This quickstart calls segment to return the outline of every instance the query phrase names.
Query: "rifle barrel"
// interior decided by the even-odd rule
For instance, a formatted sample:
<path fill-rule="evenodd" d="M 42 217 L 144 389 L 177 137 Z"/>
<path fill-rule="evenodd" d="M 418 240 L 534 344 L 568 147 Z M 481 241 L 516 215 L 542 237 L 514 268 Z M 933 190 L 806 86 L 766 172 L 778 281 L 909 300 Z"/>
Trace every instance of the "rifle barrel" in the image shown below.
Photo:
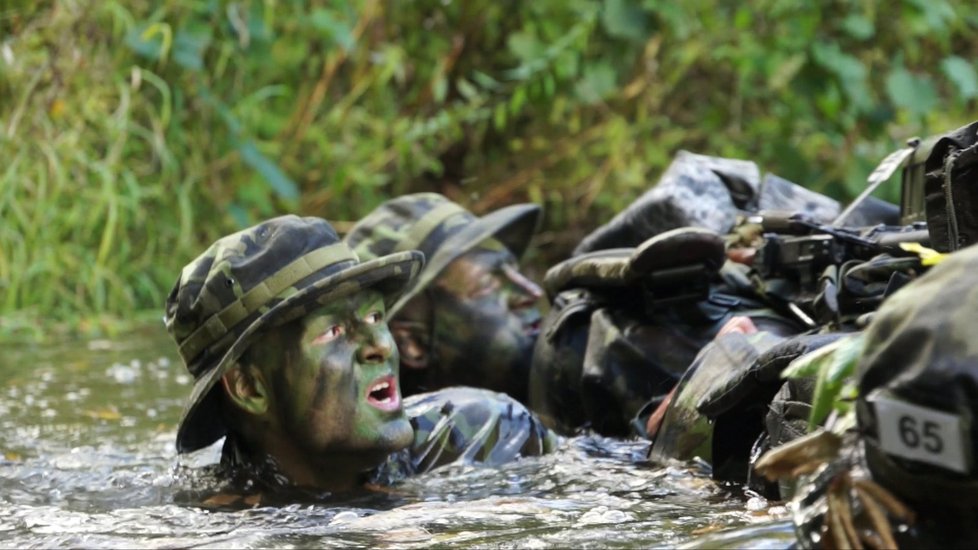
<path fill-rule="evenodd" d="M 878 243 L 881 245 L 896 245 L 900 243 L 916 242 L 929 247 L 930 237 L 928 232 L 925 228 L 920 230 L 916 230 L 904 232 L 892 232 L 884 233 L 879 236 Z"/>

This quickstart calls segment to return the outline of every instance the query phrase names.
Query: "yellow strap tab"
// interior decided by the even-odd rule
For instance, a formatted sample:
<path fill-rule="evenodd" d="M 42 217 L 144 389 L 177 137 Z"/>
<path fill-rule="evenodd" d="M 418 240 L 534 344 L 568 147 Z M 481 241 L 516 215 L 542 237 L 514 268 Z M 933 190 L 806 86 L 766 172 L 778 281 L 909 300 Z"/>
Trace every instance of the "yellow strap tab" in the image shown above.
<path fill-rule="evenodd" d="M 429 211 L 416 222 L 407 233 L 406 237 L 395 247 L 395 252 L 400 252 L 418 249 L 422 242 L 439 226 L 450 217 L 467 211 L 457 204 L 449 202 L 445 202 Z"/>
<path fill-rule="evenodd" d="M 180 345 L 181 355 L 188 358 L 194 357 L 203 349 L 228 333 L 233 326 L 268 303 L 275 297 L 303 279 L 328 266 L 343 261 L 355 260 L 353 253 L 345 243 L 338 243 L 333 245 L 317 249 L 295 260 L 267 278 L 220 311 L 209 318 Z"/>
<path fill-rule="evenodd" d="M 919 243 L 900 243 L 900 248 L 906 251 L 916 253 L 921 259 L 921 264 L 924 266 L 933 266 L 943 261 L 947 254 L 941 253 L 929 248 L 923 246 Z"/>

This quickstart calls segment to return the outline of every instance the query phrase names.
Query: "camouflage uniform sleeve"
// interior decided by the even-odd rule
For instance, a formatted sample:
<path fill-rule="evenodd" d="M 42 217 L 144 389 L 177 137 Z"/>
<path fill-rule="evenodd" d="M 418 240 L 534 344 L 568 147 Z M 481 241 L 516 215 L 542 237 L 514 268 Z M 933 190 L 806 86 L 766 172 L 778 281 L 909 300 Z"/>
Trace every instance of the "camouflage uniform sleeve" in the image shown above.
<path fill-rule="evenodd" d="M 393 455 L 381 468 L 383 472 L 375 480 L 394 481 L 399 478 L 426 472 L 436 467 L 452 463 L 479 463 L 489 465 L 498 465 L 527 456 L 539 456 L 553 451 L 560 442 L 559 436 L 549 430 L 524 405 L 504 394 L 476 388 L 454 387 L 433 392 L 405 398 L 405 407 L 415 432 L 414 440 L 409 448 Z"/>

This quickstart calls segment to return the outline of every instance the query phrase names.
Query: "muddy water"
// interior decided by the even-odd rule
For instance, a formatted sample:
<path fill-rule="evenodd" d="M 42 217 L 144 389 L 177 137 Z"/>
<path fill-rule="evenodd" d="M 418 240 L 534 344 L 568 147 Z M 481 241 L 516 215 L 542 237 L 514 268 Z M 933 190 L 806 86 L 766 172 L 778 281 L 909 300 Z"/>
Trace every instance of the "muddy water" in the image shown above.
<path fill-rule="evenodd" d="M 274 507 L 268 506 L 241 511 L 215 511 L 196 506 L 191 496 L 214 481 L 201 472 L 219 458 L 219 445 L 179 458 L 173 446 L 176 423 L 191 383 L 161 327 L 150 326 L 118 339 L 66 343 L 55 346 L 5 346 L 0 359 L 0 547 L 199 547 L 208 548 L 379 547 L 408 548 L 432 545 L 475 547 L 640 547 L 681 545 L 784 547 L 793 539 L 782 507 L 746 495 L 738 488 L 719 488 L 697 463 L 654 468 L 643 462 L 646 443 L 584 436 L 569 439 L 554 455 L 520 461 L 497 469 L 452 465 L 379 491 Z M 748 526 L 731 534 L 727 529 Z"/>

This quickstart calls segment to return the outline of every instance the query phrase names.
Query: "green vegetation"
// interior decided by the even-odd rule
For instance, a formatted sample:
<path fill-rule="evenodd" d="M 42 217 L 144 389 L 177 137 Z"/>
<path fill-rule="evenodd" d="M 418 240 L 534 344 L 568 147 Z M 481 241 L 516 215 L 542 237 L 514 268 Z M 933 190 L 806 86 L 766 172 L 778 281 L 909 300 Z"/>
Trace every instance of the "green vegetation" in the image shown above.
<path fill-rule="evenodd" d="M 543 203 L 549 215 L 533 261 L 542 266 L 562 257 L 581 235 L 608 218 L 653 183 L 678 149 L 756 160 L 764 168 L 839 198 L 853 197 L 876 161 L 910 137 L 956 127 L 972 119 L 978 95 L 976 69 L 978 18 L 963 0 L 832 1 L 760 0 L 756 2 L 627 0 L 428 0 L 380 1 L 4 0 L 0 10 L 0 332 L 36 325 L 33 319 L 76 323 L 95 314 L 129 317 L 134 310 L 159 309 L 180 268 L 214 238 L 270 215 L 288 212 L 325 216 L 344 228 L 390 195 L 421 190 L 439 190 L 479 212 L 519 200 Z"/>
<path fill-rule="evenodd" d="M 782 378 L 814 378 L 816 384 L 813 392 L 810 415 L 808 421 L 808 431 L 811 432 L 824 425 L 831 412 L 835 412 L 841 417 L 850 417 L 847 422 L 835 425 L 833 429 L 841 431 L 849 427 L 848 422 L 855 421 L 853 404 L 858 395 L 858 390 L 855 378 L 856 367 L 864 348 L 865 332 L 859 332 L 840 339 L 803 356 L 789 365 L 782 374 Z"/>

